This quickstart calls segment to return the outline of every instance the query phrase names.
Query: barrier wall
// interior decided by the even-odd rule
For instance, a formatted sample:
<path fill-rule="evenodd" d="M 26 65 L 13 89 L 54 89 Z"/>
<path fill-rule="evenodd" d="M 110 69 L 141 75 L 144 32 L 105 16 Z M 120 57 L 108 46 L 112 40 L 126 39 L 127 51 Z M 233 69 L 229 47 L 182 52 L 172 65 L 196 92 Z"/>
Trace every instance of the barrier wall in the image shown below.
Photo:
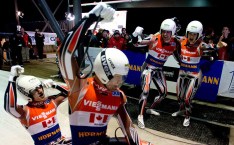
<path fill-rule="evenodd" d="M 204 60 L 202 60 L 201 65 L 203 72 L 202 82 L 200 88 L 199 88 L 195 97 L 196 99 L 210 102 L 214 102 L 217 100 L 217 96 L 221 96 L 225 97 L 234 98 L 234 62 L 224 61 L 215 61 L 211 62 Z M 130 63 L 130 69 L 126 82 L 127 83 L 135 85 L 140 85 L 140 83 L 141 67 L 144 61 L 147 56 L 147 54 L 138 52 L 135 52 L 126 50 L 122 52 L 124 52 L 128 58 Z M 170 56 L 164 66 L 163 70 L 167 81 L 168 91 L 168 92 L 172 93 L 176 93 L 176 83 L 178 76 L 179 71 L 179 67 L 180 67 L 177 62 L 174 58 L 173 56 Z M 96 56 L 102 49 L 93 47 L 89 47 L 89 54 L 92 59 L 93 62 Z M 156 88 L 152 83 L 151 88 L 157 89 Z M 91 63 L 86 60 L 86 64 L 87 64 Z"/>

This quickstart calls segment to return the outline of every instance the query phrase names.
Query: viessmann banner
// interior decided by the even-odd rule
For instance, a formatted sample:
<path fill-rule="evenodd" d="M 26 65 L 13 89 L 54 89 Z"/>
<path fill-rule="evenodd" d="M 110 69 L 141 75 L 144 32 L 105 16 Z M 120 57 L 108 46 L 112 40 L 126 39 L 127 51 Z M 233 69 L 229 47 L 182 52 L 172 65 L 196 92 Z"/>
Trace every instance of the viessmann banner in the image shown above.
<path fill-rule="evenodd" d="M 214 62 L 203 61 L 202 68 L 203 72 L 202 81 L 200 88 L 199 88 L 195 97 L 196 99 L 211 102 L 215 102 L 217 99 L 217 95 L 221 96 L 234 98 L 234 64 L 233 62 L 221 61 L 212 61 Z M 136 85 L 140 85 L 141 67 L 147 55 L 148 54 L 138 52 L 134 52 L 126 50 L 122 52 L 124 52 L 125 53 L 129 60 L 130 66 L 129 65 L 130 69 L 126 82 L 127 83 Z M 177 61 L 171 56 L 170 56 L 168 60 L 165 64 L 163 69 L 167 80 L 168 90 L 168 92 L 172 93 L 176 93 L 176 81 L 178 77 L 179 66 Z M 92 62 L 96 57 L 96 56 L 102 49 L 98 48 L 94 48 L 90 47 L 89 52 Z M 90 64 L 90 63 L 87 58 L 86 60 L 86 64 Z"/>
<path fill-rule="evenodd" d="M 141 67 L 146 58 L 146 54 L 144 53 L 136 52 L 125 50 L 123 51 L 127 57 L 129 61 L 129 71 L 128 76 L 125 82 L 130 84 L 134 84 L 140 86 L 141 84 L 141 79 L 140 81 L 141 73 Z"/>
<path fill-rule="evenodd" d="M 207 101 L 210 102 L 214 102 L 217 100 L 217 96 L 220 84 L 221 76 L 223 68 L 224 61 L 217 61 L 211 62 L 204 60 L 202 60 L 202 67 L 201 65 L 203 75 L 202 78 L 202 82 L 200 87 L 197 92 L 195 96 L 196 99 L 201 100 Z"/>

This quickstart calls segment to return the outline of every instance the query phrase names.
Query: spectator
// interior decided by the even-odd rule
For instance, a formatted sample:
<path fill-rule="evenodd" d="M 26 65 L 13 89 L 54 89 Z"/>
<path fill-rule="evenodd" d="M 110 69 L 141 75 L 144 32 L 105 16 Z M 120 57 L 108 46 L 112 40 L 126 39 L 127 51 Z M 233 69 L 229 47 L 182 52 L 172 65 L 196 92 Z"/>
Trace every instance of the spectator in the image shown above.
<path fill-rule="evenodd" d="M 210 27 L 206 29 L 208 30 L 205 31 L 205 36 L 203 40 L 205 43 L 210 44 L 208 45 L 212 48 L 216 47 L 217 42 L 216 41 L 217 37 L 215 35 L 214 29 Z"/>
<path fill-rule="evenodd" d="M 125 48 L 125 43 L 124 38 L 121 37 L 120 34 L 119 30 L 115 30 L 113 36 L 109 39 L 108 43 L 108 47 L 111 48 L 116 48 L 120 50 L 124 50 Z"/>
<path fill-rule="evenodd" d="M 105 29 L 102 31 L 102 33 L 101 37 L 98 38 L 99 42 L 99 47 L 103 48 L 107 48 L 109 39 L 109 35 L 108 37 L 109 31 Z"/>
<path fill-rule="evenodd" d="M 6 36 L 5 41 L 3 44 L 3 50 L 6 52 L 7 56 L 7 61 L 10 62 L 11 65 L 11 47 L 9 37 L 7 37 Z"/>
<path fill-rule="evenodd" d="M 131 47 L 131 38 L 129 34 L 125 34 L 124 39 L 124 43 L 125 49 L 129 49 L 127 48 Z M 129 45 L 130 45 L 130 46 L 129 47 Z"/>
<path fill-rule="evenodd" d="M 217 43 L 218 51 L 218 59 L 221 60 L 229 60 L 228 51 L 229 47 L 231 47 L 230 38 L 230 34 L 229 36 L 230 32 L 229 27 L 225 26 L 224 26 L 222 30 L 222 34 L 219 38 L 218 45 Z"/>
<path fill-rule="evenodd" d="M 127 33 L 126 30 L 126 28 L 122 28 L 121 31 L 121 37 L 124 38 Z"/>
<path fill-rule="evenodd" d="M 12 65 L 16 65 L 17 63 L 22 66 L 23 66 L 22 53 L 22 47 L 24 44 L 24 42 L 22 34 L 20 31 L 16 31 L 10 39 L 11 49 L 11 53 Z"/>
<path fill-rule="evenodd" d="M 22 55 L 23 59 L 27 62 L 28 61 L 30 57 L 29 56 L 29 51 L 32 47 L 32 41 L 30 37 L 27 32 L 26 33 L 24 29 L 22 26 L 20 30 L 21 32 L 23 37 L 24 43 L 22 44 L 24 44 L 22 48 Z"/>
<path fill-rule="evenodd" d="M 40 29 L 36 29 L 35 32 L 35 37 L 36 45 L 38 53 L 39 59 L 43 60 L 43 56 L 44 42 L 44 37 L 45 39 L 44 34 L 41 34 L 43 33 L 38 30 Z"/>

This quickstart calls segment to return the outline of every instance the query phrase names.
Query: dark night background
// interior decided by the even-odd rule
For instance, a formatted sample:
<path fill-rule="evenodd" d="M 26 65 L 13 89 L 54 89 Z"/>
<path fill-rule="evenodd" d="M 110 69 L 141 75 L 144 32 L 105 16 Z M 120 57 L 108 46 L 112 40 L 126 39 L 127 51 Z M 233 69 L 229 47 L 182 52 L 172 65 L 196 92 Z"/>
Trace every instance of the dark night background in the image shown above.
<path fill-rule="evenodd" d="M 220 35 L 222 27 L 226 25 L 232 28 L 233 26 L 233 22 L 234 17 L 233 6 L 225 2 L 227 0 L 219 1 L 215 1 L 209 0 L 213 2 L 211 7 L 168 7 L 146 8 L 119 8 L 116 10 L 127 10 L 127 30 L 130 32 L 134 31 L 136 26 L 141 26 L 145 28 L 145 33 L 149 34 L 150 33 L 154 33 L 158 31 L 161 23 L 165 18 L 171 18 L 176 16 L 180 21 L 182 28 L 180 32 L 182 36 L 188 23 L 193 20 L 198 20 L 203 23 L 204 29 L 208 27 L 213 27 L 217 35 Z M 0 28 L 0 32 L 14 32 L 16 28 L 16 22 L 15 13 L 14 0 L 3 0 L 0 6 L 1 17 Z M 43 18 L 31 0 L 18 0 L 18 9 L 25 14 L 23 19 L 20 18 L 20 22 L 24 28 L 24 24 L 26 24 L 35 21 L 44 21 Z M 67 0 L 64 0 L 58 11 L 55 15 L 56 20 L 64 20 L 65 16 L 64 14 L 67 10 Z M 53 13 L 60 1 L 58 0 L 46 0 Z M 93 6 L 82 7 L 82 12 L 88 12 Z M 35 28 L 31 27 L 29 31 L 34 31 Z"/>

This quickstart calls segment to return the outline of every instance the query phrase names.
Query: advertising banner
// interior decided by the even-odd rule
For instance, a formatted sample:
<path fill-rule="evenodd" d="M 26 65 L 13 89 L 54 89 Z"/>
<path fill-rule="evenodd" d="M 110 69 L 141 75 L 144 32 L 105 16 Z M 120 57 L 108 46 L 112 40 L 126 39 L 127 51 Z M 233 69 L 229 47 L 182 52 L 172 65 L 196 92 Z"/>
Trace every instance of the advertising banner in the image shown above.
<path fill-rule="evenodd" d="M 234 98 L 234 62 L 226 61 L 224 61 L 223 71 L 222 72 L 220 84 L 218 92 L 218 95 L 221 96 L 227 97 Z"/>
<path fill-rule="evenodd" d="M 43 33 L 45 37 L 44 41 L 44 45 L 56 45 L 56 41 L 57 35 L 56 33 L 52 33 L 42 32 L 42 35 Z M 30 37 L 32 41 L 32 45 L 36 45 L 35 38 L 35 32 L 33 31 L 26 31 Z"/>
<path fill-rule="evenodd" d="M 145 61 L 146 55 L 145 53 L 136 52 L 125 50 L 123 51 L 128 58 L 129 62 L 129 72 L 127 78 L 125 82 L 130 84 L 134 84 L 140 86 L 141 84 L 140 80 L 141 72 L 141 67 L 144 61 Z"/>
<path fill-rule="evenodd" d="M 204 60 L 202 60 L 202 70 L 203 74 L 202 81 L 201 85 L 197 92 L 195 96 L 196 99 L 211 102 L 215 102 L 217 99 L 218 90 L 220 85 L 221 76 L 223 67 L 223 61 L 217 61 L 211 62 Z"/>

